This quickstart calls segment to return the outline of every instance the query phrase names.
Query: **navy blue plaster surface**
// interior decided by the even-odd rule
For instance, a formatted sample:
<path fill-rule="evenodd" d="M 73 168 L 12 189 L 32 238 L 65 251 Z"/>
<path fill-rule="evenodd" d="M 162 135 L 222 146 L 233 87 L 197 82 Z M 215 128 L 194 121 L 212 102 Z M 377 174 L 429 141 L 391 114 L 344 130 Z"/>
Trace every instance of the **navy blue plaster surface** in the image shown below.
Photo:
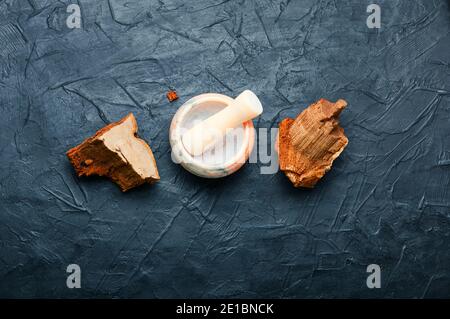
<path fill-rule="evenodd" d="M 67 5 L 73 1 L 0 0 L 0 163 L 0 297 L 314 297 L 450 297 L 450 2 L 442 0 L 376 1 L 382 9 L 381 30 L 366 28 L 366 8 L 372 1 L 293 0 L 213 1 L 78 0 L 82 13 L 82 29 L 69 30 L 65 24 Z M 265 164 L 248 164 L 232 176 L 219 180 L 206 180 L 193 176 L 171 161 L 168 129 L 172 117 L 181 103 L 200 93 L 217 92 L 233 96 L 248 88 L 256 92 L 264 104 L 264 114 L 254 123 L 261 128 L 276 127 L 282 118 L 293 117 L 318 98 L 345 99 L 349 105 L 340 118 L 350 143 L 315 190 L 295 190 L 283 174 L 263 175 L 259 171 Z M 140 136 L 148 141 L 154 152 L 161 177 L 159 184 L 138 188 L 123 195 L 115 184 L 101 178 L 77 178 L 64 153 L 107 123 L 118 120 L 131 111 L 137 118 Z M 65 267 L 74 262 L 82 268 L 82 289 L 67 289 Z M 375 262 L 382 267 L 382 289 L 366 288 L 366 266 Z M 181 98 L 169 104 L 164 94 L 173 87 Z"/>

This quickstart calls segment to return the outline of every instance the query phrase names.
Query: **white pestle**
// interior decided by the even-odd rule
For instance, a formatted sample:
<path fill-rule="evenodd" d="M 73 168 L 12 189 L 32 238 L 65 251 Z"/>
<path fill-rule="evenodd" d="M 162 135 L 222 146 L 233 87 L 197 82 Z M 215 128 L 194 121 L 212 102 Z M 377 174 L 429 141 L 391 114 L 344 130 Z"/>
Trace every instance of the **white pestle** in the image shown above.
<path fill-rule="evenodd" d="M 191 155 L 196 156 L 200 155 L 210 148 L 231 129 L 235 128 L 243 123 L 256 117 L 262 113 L 263 109 L 261 103 L 256 95 L 251 90 L 245 90 L 231 103 L 223 109 L 190 129 L 182 136 L 182 141 L 186 149 Z"/>

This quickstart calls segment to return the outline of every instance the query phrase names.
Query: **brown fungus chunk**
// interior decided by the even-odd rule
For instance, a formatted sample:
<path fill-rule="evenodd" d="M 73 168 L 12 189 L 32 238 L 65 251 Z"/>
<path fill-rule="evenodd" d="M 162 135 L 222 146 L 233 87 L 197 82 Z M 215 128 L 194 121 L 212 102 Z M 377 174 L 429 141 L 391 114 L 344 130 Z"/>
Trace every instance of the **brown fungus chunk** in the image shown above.
<path fill-rule="evenodd" d="M 312 188 L 323 177 L 326 172 L 330 170 L 333 162 L 340 154 L 348 144 L 348 140 L 344 133 L 343 129 L 339 124 L 339 114 L 347 105 L 346 101 L 340 99 L 335 104 L 325 99 L 321 99 L 310 106 L 298 115 L 296 119 L 287 118 L 282 121 L 279 126 L 279 138 L 278 142 L 279 162 L 280 168 L 290 180 L 295 187 L 301 187 Z"/>
<path fill-rule="evenodd" d="M 143 183 L 153 183 L 160 179 L 154 157 L 152 151 L 146 142 L 136 136 L 138 127 L 134 115 L 131 113 L 119 121 L 108 125 L 100 130 L 77 146 L 69 150 L 66 154 L 79 176 L 88 176 L 93 175 L 106 176 L 116 183 L 124 192 Z"/>

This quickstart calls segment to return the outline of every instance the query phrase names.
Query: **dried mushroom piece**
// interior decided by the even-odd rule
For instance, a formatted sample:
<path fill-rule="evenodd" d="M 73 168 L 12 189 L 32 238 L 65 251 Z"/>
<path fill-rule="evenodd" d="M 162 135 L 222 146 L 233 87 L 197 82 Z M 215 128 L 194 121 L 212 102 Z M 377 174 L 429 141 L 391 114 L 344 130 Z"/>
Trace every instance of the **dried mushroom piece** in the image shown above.
<path fill-rule="evenodd" d="M 349 142 L 344 133 L 343 129 L 339 124 L 339 114 L 347 105 L 346 101 L 340 99 L 335 104 L 325 99 L 321 99 L 306 109 L 295 119 L 287 118 L 282 121 L 279 126 L 279 137 L 278 142 L 279 162 L 280 168 L 290 180 L 295 187 L 301 187 L 312 188 L 323 177 L 326 172 L 330 170 L 333 162 L 341 153 Z"/>
<path fill-rule="evenodd" d="M 111 124 L 96 132 L 95 135 L 87 139 L 77 146 L 71 149 L 66 153 L 71 163 L 79 176 L 86 176 L 93 175 L 106 176 L 116 183 L 124 192 L 130 189 L 145 183 L 152 183 L 160 179 L 154 157 L 152 151 L 146 142 L 136 136 L 138 127 L 134 115 L 131 113 L 119 121 Z"/>
<path fill-rule="evenodd" d="M 178 99 L 178 96 L 176 92 L 177 91 L 171 90 L 166 94 L 166 96 L 170 103 L 171 102 L 172 102 Z"/>

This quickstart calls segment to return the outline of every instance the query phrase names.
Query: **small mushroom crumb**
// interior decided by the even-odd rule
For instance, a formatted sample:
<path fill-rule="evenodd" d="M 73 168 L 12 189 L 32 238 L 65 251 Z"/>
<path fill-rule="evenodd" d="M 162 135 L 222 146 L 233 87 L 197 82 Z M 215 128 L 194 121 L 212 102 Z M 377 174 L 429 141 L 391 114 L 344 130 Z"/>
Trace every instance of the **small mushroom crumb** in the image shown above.
<path fill-rule="evenodd" d="M 176 92 L 177 91 L 171 90 L 166 94 L 168 100 L 170 101 L 168 102 L 172 102 L 178 99 L 178 96 Z"/>

